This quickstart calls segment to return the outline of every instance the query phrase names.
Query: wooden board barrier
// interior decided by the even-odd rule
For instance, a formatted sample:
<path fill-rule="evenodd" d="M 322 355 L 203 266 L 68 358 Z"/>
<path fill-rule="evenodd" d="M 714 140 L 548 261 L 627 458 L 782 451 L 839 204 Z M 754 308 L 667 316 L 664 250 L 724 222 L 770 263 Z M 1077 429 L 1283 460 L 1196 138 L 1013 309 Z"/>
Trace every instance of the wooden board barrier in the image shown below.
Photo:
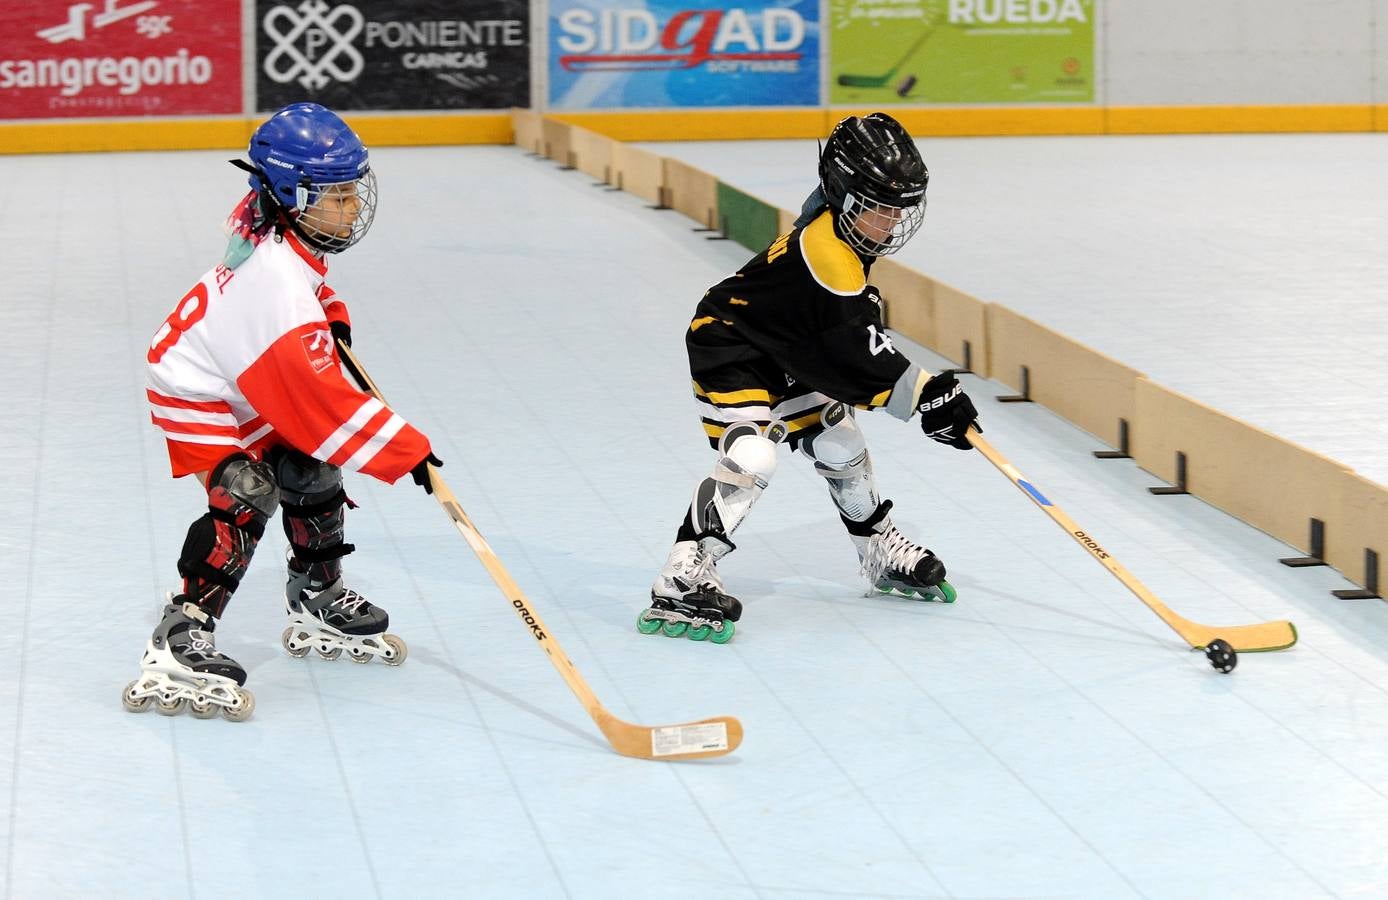
<path fill-rule="evenodd" d="M 615 175 L 612 171 L 612 153 L 615 142 L 609 137 L 575 126 L 571 126 L 570 137 L 570 146 L 573 156 L 573 164 L 578 170 L 600 182 L 615 183 Z"/>
<path fill-rule="evenodd" d="M 611 148 L 612 160 L 612 184 L 653 204 L 660 204 L 664 180 L 664 158 L 648 151 L 620 142 L 614 142 Z"/>
<path fill-rule="evenodd" d="M 965 365 L 964 343 L 968 342 L 970 349 L 968 364 L 972 372 L 984 377 L 990 377 L 987 333 L 986 304 L 982 301 L 939 281 L 934 281 L 931 329 L 929 333 L 932 337 L 930 348 L 958 365 Z"/>
<path fill-rule="evenodd" d="M 778 234 L 785 234 L 793 229 L 795 220 L 798 218 L 798 213 L 783 209 L 778 209 Z"/>
<path fill-rule="evenodd" d="M 933 315 L 935 282 L 926 276 L 894 260 L 885 258 L 875 261 L 871 274 L 871 282 L 880 290 L 884 303 L 884 320 L 886 325 L 904 336 L 926 347 L 933 347 L 935 343 Z"/>
<path fill-rule="evenodd" d="M 987 311 L 989 364 L 992 377 L 1022 392 L 1021 366 L 1028 367 L 1029 397 L 1113 447 L 1120 446 L 1120 417 L 1131 424 L 1135 421 L 1134 396 L 1136 383 L 1141 373 L 999 304 L 989 304 Z"/>
<path fill-rule="evenodd" d="M 1365 585 L 1365 548 L 1372 549 L 1379 555 L 1381 567 L 1388 563 L 1388 487 L 1370 481 L 1351 471 L 1345 471 L 1338 496 L 1339 508 L 1337 517 L 1325 521 L 1325 560 L 1356 584 Z M 1380 571 L 1379 593 L 1384 591 L 1383 578 L 1387 573 Z"/>
<path fill-rule="evenodd" d="M 511 114 L 513 131 L 515 144 L 528 152 L 543 156 L 543 143 L 541 117 L 539 113 L 529 109 L 511 108 Z"/>
<path fill-rule="evenodd" d="M 573 125 L 546 117 L 542 121 L 543 155 L 565 166 L 571 165 L 571 133 Z"/>
<path fill-rule="evenodd" d="M 1176 481 L 1176 451 L 1186 454 L 1188 492 L 1304 552 L 1309 551 L 1309 519 L 1313 517 L 1327 522 L 1327 543 L 1337 543 L 1330 524 L 1338 516 L 1346 471 L 1343 465 L 1255 427 L 1142 377 L 1135 389 L 1135 413 L 1129 452 L 1140 466 L 1170 484 Z"/>
<path fill-rule="evenodd" d="M 666 190 L 666 204 L 697 222 L 702 227 L 719 229 L 717 202 L 717 179 L 706 172 L 675 159 L 665 157 L 664 162 L 664 183 Z"/>

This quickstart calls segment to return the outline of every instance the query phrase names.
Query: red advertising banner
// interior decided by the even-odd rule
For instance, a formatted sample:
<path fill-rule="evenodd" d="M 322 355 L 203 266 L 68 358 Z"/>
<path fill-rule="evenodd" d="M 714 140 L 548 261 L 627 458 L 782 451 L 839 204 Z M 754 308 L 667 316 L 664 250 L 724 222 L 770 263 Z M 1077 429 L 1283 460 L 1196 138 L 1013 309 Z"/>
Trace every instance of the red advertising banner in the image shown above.
<path fill-rule="evenodd" d="M 241 3 L 236 0 L 97 0 L 75 3 L 64 0 L 29 0 L 0 6 L 0 119 L 197 114 L 236 114 L 242 111 L 242 48 Z"/>

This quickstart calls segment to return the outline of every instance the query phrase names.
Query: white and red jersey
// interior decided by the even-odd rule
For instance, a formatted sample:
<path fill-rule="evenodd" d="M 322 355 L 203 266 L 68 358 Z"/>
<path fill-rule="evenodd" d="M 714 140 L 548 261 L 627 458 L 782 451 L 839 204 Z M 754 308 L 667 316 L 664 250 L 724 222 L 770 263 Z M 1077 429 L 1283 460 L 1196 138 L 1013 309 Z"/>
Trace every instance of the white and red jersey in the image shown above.
<path fill-rule="evenodd" d="M 347 321 L 345 306 L 324 283 L 327 265 L 288 231 L 282 239 L 263 239 L 250 256 L 233 270 L 221 264 L 206 274 L 180 301 L 153 337 L 148 354 L 148 393 L 154 423 L 166 436 L 174 477 L 209 470 L 231 453 L 241 450 L 254 454 L 274 444 L 286 445 L 324 461 L 392 483 L 425 458 L 430 448 L 426 438 L 386 405 L 355 387 L 343 375 L 328 321 Z"/>

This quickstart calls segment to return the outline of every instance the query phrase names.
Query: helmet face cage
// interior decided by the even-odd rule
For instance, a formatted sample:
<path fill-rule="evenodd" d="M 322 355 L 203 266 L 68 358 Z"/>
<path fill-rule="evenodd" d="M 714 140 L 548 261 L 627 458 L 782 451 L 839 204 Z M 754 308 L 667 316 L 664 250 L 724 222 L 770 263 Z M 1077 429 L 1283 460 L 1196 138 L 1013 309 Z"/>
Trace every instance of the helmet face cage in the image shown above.
<path fill-rule="evenodd" d="M 868 198 L 860 198 L 850 193 L 845 195 L 843 209 L 838 214 L 839 231 L 854 250 L 863 254 L 878 257 L 893 254 L 906 244 L 922 225 L 926 204 L 923 195 L 918 203 L 908 206 L 898 206 L 884 203 Z"/>
<path fill-rule="evenodd" d="M 837 230 L 855 250 L 866 255 L 881 256 L 895 253 L 916 233 L 923 221 L 929 174 L 912 138 L 896 120 L 880 112 L 862 118 L 850 117 L 836 125 L 821 153 L 820 172 L 822 188 L 829 206 L 836 211 Z"/>
<path fill-rule="evenodd" d="M 345 250 L 360 241 L 372 224 L 377 202 L 377 183 L 374 173 L 368 169 L 361 177 L 347 181 L 313 184 L 301 183 L 296 190 L 297 216 L 291 210 L 290 217 L 295 230 L 311 244 L 324 252 L 335 253 Z"/>
<path fill-rule="evenodd" d="M 360 241 L 373 221 L 377 197 L 376 182 L 369 166 L 369 153 L 359 137 L 337 114 L 319 104 L 304 102 L 284 107 L 259 126 L 251 138 L 247 153 L 256 170 L 249 181 L 252 187 L 272 198 L 292 227 L 308 244 L 324 252 L 340 252 Z"/>

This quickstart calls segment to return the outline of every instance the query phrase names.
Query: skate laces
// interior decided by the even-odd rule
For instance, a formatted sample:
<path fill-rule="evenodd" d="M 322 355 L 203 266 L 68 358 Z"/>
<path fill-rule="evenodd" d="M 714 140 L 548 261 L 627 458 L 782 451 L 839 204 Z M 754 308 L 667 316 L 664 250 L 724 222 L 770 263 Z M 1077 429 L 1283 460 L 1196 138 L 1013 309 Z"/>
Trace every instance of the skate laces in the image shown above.
<path fill-rule="evenodd" d="M 921 560 L 931 555 L 929 550 L 911 541 L 890 523 L 886 531 L 872 536 L 863 555 L 861 572 L 873 585 L 889 570 L 895 569 L 907 573 L 912 573 Z"/>
<path fill-rule="evenodd" d="M 341 609 L 352 615 L 360 614 L 362 607 L 368 605 L 365 597 L 354 590 L 344 588 L 342 593 L 331 605 Z"/>
<path fill-rule="evenodd" d="M 715 568 L 716 560 L 706 548 L 699 547 L 681 573 L 681 580 L 687 581 L 693 589 L 706 586 L 722 591 L 722 581 Z"/>

